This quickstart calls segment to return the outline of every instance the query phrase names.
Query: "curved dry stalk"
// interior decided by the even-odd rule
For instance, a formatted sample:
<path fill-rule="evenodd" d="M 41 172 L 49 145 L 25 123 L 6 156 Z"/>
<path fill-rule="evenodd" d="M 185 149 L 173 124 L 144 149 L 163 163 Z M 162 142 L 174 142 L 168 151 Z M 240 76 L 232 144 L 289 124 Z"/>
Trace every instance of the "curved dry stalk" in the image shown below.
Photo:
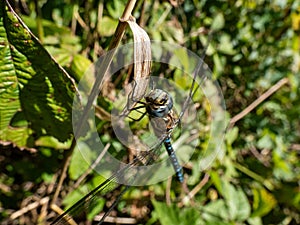
<path fill-rule="evenodd" d="M 230 124 L 229 129 L 233 127 L 235 123 L 244 117 L 249 113 L 261 103 L 270 96 L 274 93 L 284 85 L 288 83 L 289 79 L 285 77 L 280 80 L 268 90 L 264 93 L 258 98 L 248 106 L 241 112 L 236 115 L 230 120 Z"/>
<path fill-rule="evenodd" d="M 83 125 L 87 119 L 88 115 L 88 112 L 92 106 L 94 100 L 98 93 L 99 88 L 104 80 L 103 78 L 107 71 L 113 59 L 116 48 L 119 44 L 125 32 L 125 29 L 127 25 L 126 21 L 130 18 L 132 12 L 136 2 L 136 0 L 129 0 L 125 8 L 122 16 L 120 19 L 114 35 L 110 44 L 108 53 L 101 64 L 98 70 L 101 74 L 97 74 L 97 77 L 90 94 L 86 105 L 83 111 L 81 118 L 79 119 L 79 123 L 75 132 L 75 136 L 72 141 L 72 143 L 65 161 L 58 185 L 53 197 L 51 204 L 55 203 L 57 198 L 59 194 L 64 180 L 66 176 L 67 169 L 70 163 L 71 157 L 72 154 L 76 145 L 76 138 L 80 133 L 82 129 Z"/>

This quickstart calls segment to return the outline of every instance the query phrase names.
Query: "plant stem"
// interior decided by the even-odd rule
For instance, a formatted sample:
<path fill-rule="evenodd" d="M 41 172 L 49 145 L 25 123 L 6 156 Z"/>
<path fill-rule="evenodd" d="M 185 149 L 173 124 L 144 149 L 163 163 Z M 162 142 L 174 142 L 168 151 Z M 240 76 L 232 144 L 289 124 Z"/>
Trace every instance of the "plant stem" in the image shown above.
<path fill-rule="evenodd" d="M 35 0 L 34 2 L 35 6 L 36 16 L 37 27 L 39 40 L 42 44 L 43 43 L 44 37 L 44 31 L 42 23 L 42 13 L 38 3 L 38 0 Z"/>
<path fill-rule="evenodd" d="M 88 116 L 88 112 L 92 106 L 94 100 L 98 94 L 99 91 L 104 79 L 103 79 L 111 63 L 114 56 L 116 50 L 125 32 L 127 24 L 126 22 L 129 18 L 132 12 L 136 2 L 136 0 L 129 0 L 120 19 L 114 35 L 110 44 L 109 50 L 101 64 L 97 70 L 97 77 L 90 94 L 87 103 L 79 120 L 77 128 L 74 133 L 75 137 L 73 138 L 71 146 L 69 150 L 68 155 L 65 161 L 58 185 L 51 203 L 55 203 L 61 189 L 63 181 L 66 176 L 67 169 L 69 165 L 72 154 L 76 145 L 76 140 L 80 135 L 83 125 L 87 120 Z"/>

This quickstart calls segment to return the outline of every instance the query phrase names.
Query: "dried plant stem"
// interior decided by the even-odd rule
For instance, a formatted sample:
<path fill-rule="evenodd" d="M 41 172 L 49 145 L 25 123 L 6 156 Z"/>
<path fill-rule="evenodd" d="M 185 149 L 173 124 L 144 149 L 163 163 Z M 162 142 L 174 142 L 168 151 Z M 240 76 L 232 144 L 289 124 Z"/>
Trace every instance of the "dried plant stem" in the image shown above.
<path fill-rule="evenodd" d="M 64 213 L 63 209 L 62 209 L 58 206 L 56 204 L 52 204 L 51 207 L 52 210 L 58 214 L 62 214 Z M 71 217 L 68 221 L 68 224 L 71 225 L 78 225 Z"/>
<path fill-rule="evenodd" d="M 100 86 L 103 82 L 103 78 L 107 71 L 111 63 L 116 50 L 116 48 L 119 44 L 125 32 L 127 24 L 126 22 L 130 17 L 136 2 L 136 0 L 129 0 L 125 8 L 122 16 L 120 19 L 114 35 L 112 40 L 110 44 L 108 53 L 104 59 L 100 66 L 97 70 L 100 74 L 97 77 L 88 99 L 88 101 L 84 109 L 75 132 L 75 137 L 77 137 L 80 133 L 84 123 L 86 122 L 88 116 L 88 112 L 92 106 L 94 100 L 97 95 Z M 58 185 L 58 186 L 52 200 L 52 204 L 55 203 L 61 189 L 64 180 L 66 176 L 67 169 L 69 165 L 72 154 L 76 145 L 76 138 L 73 138 L 71 146 L 67 157 L 65 161 Z"/>
<path fill-rule="evenodd" d="M 76 141 L 75 138 L 73 138 L 71 146 L 66 157 L 65 158 L 64 164 L 59 181 L 55 192 L 50 205 L 55 204 L 57 198 L 60 192 L 62 185 L 63 182 L 65 178 L 67 173 L 67 169 L 69 165 L 71 158 L 71 156 L 76 145 Z"/>
<path fill-rule="evenodd" d="M 202 188 L 209 180 L 209 176 L 210 177 L 208 173 L 205 173 L 203 178 L 197 186 L 196 184 L 196 188 L 195 186 L 192 191 L 186 196 L 183 199 L 181 203 L 181 206 L 187 204 L 185 203 L 190 202 L 191 198 L 192 200 L 193 198 Z"/>
<path fill-rule="evenodd" d="M 43 198 L 38 201 L 32 203 L 15 212 L 12 215 L 11 213 L 10 219 L 13 220 L 14 220 L 28 212 L 42 205 L 44 205 L 48 203 L 49 199 L 49 197 L 45 197 Z"/>
<path fill-rule="evenodd" d="M 104 221 L 104 222 L 116 224 L 137 224 L 137 220 L 133 218 L 117 217 L 113 217 L 107 216 Z M 94 218 L 94 222 L 95 221 L 99 222 L 102 217 L 103 217 L 104 213 L 99 215 L 98 215 Z"/>
<path fill-rule="evenodd" d="M 275 92 L 280 88 L 287 83 L 288 83 L 288 78 L 283 78 L 274 85 L 267 91 L 264 93 L 247 107 L 241 112 L 235 116 L 230 120 L 230 124 L 229 128 L 232 128 L 237 121 L 241 119 L 245 116 L 251 111 L 255 108 L 261 103 Z"/>
<path fill-rule="evenodd" d="M 82 174 L 77 180 L 73 187 L 75 189 L 79 186 L 84 179 L 90 174 L 93 169 L 95 169 L 95 168 L 104 156 L 105 152 L 106 153 L 110 146 L 109 142 L 104 148 L 92 165 L 88 168 L 88 170 L 84 171 L 86 172 Z"/>
<path fill-rule="evenodd" d="M 171 199 L 170 195 L 171 191 L 170 191 L 171 189 L 172 177 L 169 177 L 167 181 L 166 188 L 166 203 L 169 207 L 171 204 Z"/>

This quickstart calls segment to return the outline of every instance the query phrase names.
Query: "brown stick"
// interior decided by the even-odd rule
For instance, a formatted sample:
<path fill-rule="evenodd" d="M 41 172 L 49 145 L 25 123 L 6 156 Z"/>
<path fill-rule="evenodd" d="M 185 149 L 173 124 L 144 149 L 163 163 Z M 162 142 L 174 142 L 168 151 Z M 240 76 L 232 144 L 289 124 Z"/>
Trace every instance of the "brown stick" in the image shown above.
<path fill-rule="evenodd" d="M 21 209 L 17 211 L 12 214 L 11 213 L 10 219 L 14 220 L 28 212 L 40 206 L 41 205 L 47 204 L 49 200 L 49 197 L 45 197 L 43 198 L 38 201 L 32 203 Z"/>
<path fill-rule="evenodd" d="M 288 83 L 288 78 L 283 78 L 274 85 L 267 91 L 258 98 L 247 107 L 241 112 L 235 116 L 230 120 L 230 124 L 229 128 L 232 128 L 236 122 L 244 117 L 261 103 L 275 92 L 280 88 L 287 83 Z"/>
<path fill-rule="evenodd" d="M 73 138 L 71 146 L 65 159 L 64 164 L 59 181 L 53 197 L 50 205 L 55 204 L 57 198 L 60 192 L 62 185 L 67 173 L 67 170 L 71 160 L 71 156 L 73 152 L 76 145 L 76 141 L 75 138 Z"/>
<path fill-rule="evenodd" d="M 171 204 L 171 199 L 170 194 L 171 190 L 170 192 L 171 189 L 172 177 L 169 177 L 167 181 L 166 188 L 166 203 L 169 207 Z"/>
<path fill-rule="evenodd" d="M 197 184 L 188 195 L 184 197 L 182 201 L 181 200 L 182 205 L 184 205 L 192 199 L 193 199 L 193 198 L 201 189 L 209 180 L 209 176 L 210 177 L 208 173 L 205 173 L 204 177 L 203 178 L 200 182 L 200 183 Z"/>
<path fill-rule="evenodd" d="M 60 215 L 64 213 L 64 210 L 59 207 L 55 204 L 51 204 L 50 206 L 53 211 Z M 71 218 L 67 218 L 69 219 L 68 222 L 69 225 L 79 225 Z"/>
<path fill-rule="evenodd" d="M 107 71 L 110 65 L 117 47 L 119 44 L 124 34 L 127 25 L 126 21 L 129 19 L 135 5 L 136 0 L 129 0 L 125 8 L 122 16 L 120 19 L 114 35 L 109 47 L 109 51 L 106 57 L 105 57 L 98 70 L 101 74 L 96 80 L 92 89 L 87 103 L 85 107 L 82 115 L 79 121 L 78 126 L 75 132 L 75 137 L 78 137 L 85 121 L 86 121 L 88 116 L 88 112 L 90 109 L 96 96 L 97 96 L 100 85 L 103 83 L 103 78 Z M 52 204 L 55 203 L 61 189 L 63 182 L 65 178 L 67 169 L 69 165 L 72 154 L 76 145 L 76 138 L 73 138 L 71 146 L 69 150 L 69 153 L 65 161 L 60 179 L 56 191 L 52 200 Z M 100 76 L 103 75 L 103 77 Z"/>
<path fill-rule="evenodd" d="M 137 224 L 137 220 L 133 218 L 119 217 L 113 217 L 107 216 L 104 221 L 104 222 L 116 224 Z M 104 214 L 104 213 L 99 215 L 94 218 L 94 221 L 99 222 L 103 216 Z"/>
<path fill-rule="evenodd" d="M 104 156 L 105 152 L 106 153 L 110 146 L 109 142 L 104 148 L 92 165 L 79 177 L 73 187 L 75 190 L 81 183 L 90 173 L 98 164 Z"/>

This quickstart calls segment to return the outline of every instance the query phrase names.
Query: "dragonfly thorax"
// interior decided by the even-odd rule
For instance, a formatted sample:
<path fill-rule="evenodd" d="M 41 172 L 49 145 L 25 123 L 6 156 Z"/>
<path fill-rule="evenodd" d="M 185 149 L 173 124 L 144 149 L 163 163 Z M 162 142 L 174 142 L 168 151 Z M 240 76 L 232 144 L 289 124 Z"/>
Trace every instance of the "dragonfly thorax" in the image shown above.
<path fill-rule="evenodd" d="M 171 96 L 166 92 L 160 89 L 154 89 L 145 97 L 146 103 L 146 109 L 148 114 L 153 117 L 162 117 L 160 118 L 167 116 L 170 111 L 172 110 L 173 104 L 173 100 Z"/>

